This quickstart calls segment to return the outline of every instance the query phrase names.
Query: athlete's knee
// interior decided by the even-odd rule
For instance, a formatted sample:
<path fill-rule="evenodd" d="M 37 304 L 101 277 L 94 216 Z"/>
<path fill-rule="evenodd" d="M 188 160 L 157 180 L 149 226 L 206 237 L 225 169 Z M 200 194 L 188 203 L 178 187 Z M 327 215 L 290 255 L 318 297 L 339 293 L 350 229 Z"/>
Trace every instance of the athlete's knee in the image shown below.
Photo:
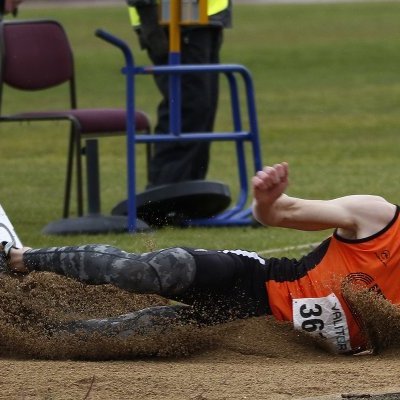
<path fill-rule="evenodd" d="M 143 293 L 155 293 L 168 296 L 182 293 L 191 285 L 194 280 L 196 269 L 195 261 L 192 255 L 182 248 L 170 248 L 154 252 L 146 253 L 138 256 L 132 255 L 129 257 L 119 260 L 114 260 L 112 282 L 118 286 L 131 291 Z"/>
<path fill-rule="evenodd" d="M 168 248 L 149 254 L 148 264 L 153 268 L 159 281 L 160 289 L 160 294 L 169 295 L 174 295 L 182 293 L 193 283 L 196 271 L 196 266 L 194 258 L 189 252 L 182 248 Z"/>

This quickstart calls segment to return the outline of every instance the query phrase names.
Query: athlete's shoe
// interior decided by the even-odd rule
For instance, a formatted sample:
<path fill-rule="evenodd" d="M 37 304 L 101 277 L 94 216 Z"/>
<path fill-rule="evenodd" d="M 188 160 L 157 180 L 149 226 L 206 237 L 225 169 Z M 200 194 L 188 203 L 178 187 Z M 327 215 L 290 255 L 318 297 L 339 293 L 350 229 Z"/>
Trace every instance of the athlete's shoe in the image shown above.
<path fill-rule="evenodd" d="M 14 228 L 12 224 L 5 211 L 0 204 L 0 242 L 6 241 L 7 242 L 13 242 L 13 246 L 14 245 L 18 248 L 24 247 L 23 246 L 21 242 L 21 241 L 16 233 Z"/>
<path fill-rule="evenodd" d="M 178 305 L 149 307 L 132 313 L 126 314 L 111 318 L 74 321 L 69 322 L 56 328 L 56 331 L 65 331 L 69 333 L 80 333 L 87 334 L 98 333 L 103 335 L 124 338 L 134 335 L 144 335 L 159 334 L 169 327 L 182 321 L 182 314 L 192 307 L 180 304 Z"/>
<path fill-rule="evenodd" d="M 8 272 L 10 271 L 8 266 L 10 249 L 15 248 L 14 243 L 15 242 L 10 242 L 2 241 L 0 245 L 0 273 L 4 272 Z"/>

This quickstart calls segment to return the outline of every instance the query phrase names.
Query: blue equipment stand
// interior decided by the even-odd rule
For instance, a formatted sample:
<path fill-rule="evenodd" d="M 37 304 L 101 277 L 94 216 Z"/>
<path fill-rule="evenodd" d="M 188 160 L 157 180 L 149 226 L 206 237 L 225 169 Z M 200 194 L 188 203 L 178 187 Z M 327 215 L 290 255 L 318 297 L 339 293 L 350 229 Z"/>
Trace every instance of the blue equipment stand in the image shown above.
<path fill-rule="evenodd" d="M 250 207 L 248 205 L 249 185 L 244 146 L 245 142 L 250 142 L 252 151 L 254 173 L 262 169 L 262 165 L 253 84 L 249 71 L 242 65 L 231 64 L 179 65 L 153 66 L 142 67 L 135 66 L 133 54 L 126 42 L 99 28 L 95 35 L 120 49 L 123 53 L 125 61 L 125 66 L 122 71 L 126 78 L 127 141 L 127 178 L 128 200 L 128 231 L 132 233 L 137 231 L 135 148 L 137 143 L 171 142 L 186 141 L 234 141 L 236 145 L 236 151 L 240 191 L 235 205 L 231 208 L 212 218 L 185 221 L 182 225 L 191 226 L 214 226 L 249 225 L 253 224 Z M 229 132 L 180 133 L 180 75 L 193 72 L 200 73 L 223 73 L 226 77 L 230 88 L 233 131 Z M 171 111 L 170 126 L 171 134 L 136 135 L 135 128 L 135 79 L 137 75 L 152 75 L 155 74 L 166 74 L 170 76 L 170 105 Z M 249 126 L 249 130 L 244 130 L 242 119 L 238 83 L 238 76 L 242 79 L 246 96 L 247 118 Z"/>

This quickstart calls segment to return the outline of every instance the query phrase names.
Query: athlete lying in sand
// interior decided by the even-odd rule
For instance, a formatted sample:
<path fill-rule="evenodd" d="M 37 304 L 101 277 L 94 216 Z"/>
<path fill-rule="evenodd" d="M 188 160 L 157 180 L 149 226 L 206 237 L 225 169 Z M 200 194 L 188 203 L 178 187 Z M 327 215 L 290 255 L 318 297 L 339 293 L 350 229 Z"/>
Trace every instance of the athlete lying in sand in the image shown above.
<path fill-rule="evenodd" d="M 16 249 L 9 243 L 4 243 L 2 253 L 3 267 L 21 275 L 34 271 L 50 271 L 80 280 L 89 284 L 111 283 L 130 292 L 159 294 L 191 306 L 165 306 L 147 309 L 118 318 L 74 322 L 65 327 L 68 331 L 98 331 L 113 335 L 123 335 L 166 322 L 165 318 L 177 321 L 194 321 L 198 323 L 218 323 L 232 319 L 272 314 L 278 320 L 293 321 L 294 327 L 318 336 L 337 353 L 352 353 L 365 350 L 368 344 L 357 314 L 343 294 L 344 281 L 373 290 L 395 304 L 400 304 L 400 293 L 397 283 L 400 278 L 400 220 L 398 207 L 377 196 L 358 195 L 329 200 L 307 200 L 291 197 L 284 193 L 288 185 L 288 164 L 282 163 L 260 170 L 252 180 L 254 201 L 253 210 L 255 218 L 264 225 L 304 230 L 320 230 L 334 228 L 333 234 L 309 254 L 298 260 L 264 258 L 253 252 L 242 250 L 209 250 L 179 247 L 142 254 L 127 253 L 111 246 L 99 245 L 37 249 Z"/>

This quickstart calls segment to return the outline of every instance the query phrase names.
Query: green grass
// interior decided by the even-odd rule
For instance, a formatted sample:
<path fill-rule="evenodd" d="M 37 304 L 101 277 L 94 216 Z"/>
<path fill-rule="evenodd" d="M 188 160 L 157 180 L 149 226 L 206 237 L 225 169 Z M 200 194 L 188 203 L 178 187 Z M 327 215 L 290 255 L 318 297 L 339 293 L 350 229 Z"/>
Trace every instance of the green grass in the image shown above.
<path fill-rule="evenodd" d="M 378 193 L 395 203 L 399 203 L 400 85 L 400 28 L 398 22 L 400 2 L 381 2 L 368 3 L 288 5 L 234 5 L 234 28 L 226 31 L 222 56 L 223 62 L 244 64 L 251 71 L 254 79 L 264 164 L 284 160 L 290 161 L 292 172 L 290 194 L 303 197 L 326 198 L 353 193 Z M 276 229 L 233 228 L 161 229 L 150 234 L 49 237 L 40 234 L 43 226 L 61 216 L 68 126 L 60 124 L 25 124 L 1 125 L 0 144 L 2 156 L 1 203 L 9 214 L 24 242 L 32 246 L 75 244 L 86 242 L 106 242 L 130 250 L 179 245 L 219 248 L 244 248 L 260 250 L 313 242 L 328 233 L 307 233 Z M 28 4 L 20 9 L 20 18 L 55 17 L 64 24 L 70 36 L 75 52 L 80 106 L 124 106 L 124 83 L 120 68 L 124 62 L 118 50 L 94 37 L 94 29 L 101 27 L 130 42 L 138 64 L 149 64 L 146 56 L 139 48 L 130 27 L 124 6 L 112 8 L 64 9 L 29 9 Z M 123 139 L 103 139 L 101 143 L 102 183 L 102 211 L 107 214 L 114 204 L 125 197 L 125 148 Z M 215 143 L 209 177 L 229 183 L 233 193 L 237 191 L 236 166 L 232 144 Z M 20 93 L 7 90 L 5 112 L 31 107 L 32 102 L 41 107 L 60 107 L 56 100 L 57 91 L 46 96 L 33 95 L 26 100 Z M 139 77 L 136 104 L 155 120 L 155 110 L 159 97 L 150 77 Z M 231 129 L 226 83 L 222 81 L 222 92 L 217 124 L 217 130 Z M 143 161 L 143 149 L 139 148 L 138 177 L 140 190 L 145 185 L 145 167 Z"/>

